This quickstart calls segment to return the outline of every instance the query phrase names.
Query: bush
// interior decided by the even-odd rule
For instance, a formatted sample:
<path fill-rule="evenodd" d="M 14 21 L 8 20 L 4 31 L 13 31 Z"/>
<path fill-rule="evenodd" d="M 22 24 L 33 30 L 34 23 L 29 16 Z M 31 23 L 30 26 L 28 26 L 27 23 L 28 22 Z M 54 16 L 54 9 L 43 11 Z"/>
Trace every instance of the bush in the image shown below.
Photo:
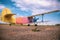
<path fill-rule="evenodd" d="M 35 32 L 41 31 L 39 29 L 36 28 L 34 29 L 31 30 Z"/>

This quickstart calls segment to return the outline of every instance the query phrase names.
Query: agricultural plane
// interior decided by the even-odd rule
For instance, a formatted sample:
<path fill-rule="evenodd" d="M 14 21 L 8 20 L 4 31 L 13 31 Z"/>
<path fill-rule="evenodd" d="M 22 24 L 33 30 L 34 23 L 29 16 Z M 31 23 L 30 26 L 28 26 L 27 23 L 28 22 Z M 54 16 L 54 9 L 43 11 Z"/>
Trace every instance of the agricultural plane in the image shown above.
<path fill-rule="evenodd" d="M 13 16 L 17 14 L 13 14 L 10 9 L 6 8 L 4 10 L 3 8 L 1 15 L 0 14 L 0 19 L 2 22 L 6 22 L 10 24 L 10 25 L 13 24 L 21 24 L 22 25 L 27 23 L 29 27 L 30 25 L 30 23 L 34 23 L 34 25 L 37 26 L 37 24 L 35 24 L 35 21 L 36 23 L 39 18 L 34 17 L 36 16 L 38 16 L 42 15 L 42 19 L 41 22 L 44 22 L 44 18 L 43 18 L 45 14 L 49 14 L 55 12 L 59 12 L 60 10 L 55 10 L 43 13 L 35 15 L 29 16 L 25 17 L 27 18 L 22 17 L 18 18 L 16 18 Z M 19 21 L 16 20 L 20 19 L 19 20 Z M 25 22 L 25 23 L 24 24 L 24 22 Z"/>

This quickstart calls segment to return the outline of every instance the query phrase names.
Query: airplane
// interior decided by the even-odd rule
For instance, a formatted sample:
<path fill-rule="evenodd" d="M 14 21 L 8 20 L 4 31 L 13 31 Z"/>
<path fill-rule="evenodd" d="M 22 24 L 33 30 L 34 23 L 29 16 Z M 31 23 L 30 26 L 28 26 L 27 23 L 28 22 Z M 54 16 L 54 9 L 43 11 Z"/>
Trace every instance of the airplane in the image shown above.
<path fill-rule="evenodd" d="M 35 15 L 24 17 L 16 18 L 13 16 L 17 14 L 13 14 L 10 9 L 6 8 L 5 7 L 2 11 L 1 18 L 0 16 L 1 21 L 9 23 L 10 25 L 13 24 L 21 24 L 22 25 L 27 23 L 29 27 L 30 25 L 30 23 L 34 23 L 38 21 L 36 20 L 40 19 L 35 17 L 35 16 L 39 16 L 42 15 L 42 21 L 40 22 L 44 22 L 44 19 L 43 18 L 45 14 L 49 14 L 55 12 L 59 12 L 60 10 L 55 10 L 48 12 Z M 37 24 L 34 25 L 37 26 Z"/>

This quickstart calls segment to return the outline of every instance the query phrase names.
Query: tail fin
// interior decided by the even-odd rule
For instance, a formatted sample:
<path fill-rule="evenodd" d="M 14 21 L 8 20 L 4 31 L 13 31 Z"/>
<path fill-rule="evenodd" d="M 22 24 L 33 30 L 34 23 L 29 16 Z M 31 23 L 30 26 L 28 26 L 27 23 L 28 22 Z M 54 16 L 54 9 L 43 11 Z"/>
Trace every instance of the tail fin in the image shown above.
<path fill-rule="evenodd" d="M 12 13 L 8 8 L 4 8 L 2 11 L 1 17 L 2 16 L 1 18 L 3 22 L 14 23 L 15 23 L 15 20 L 16 22 L 14 15 L 16 14 L 12 14 Z"/>

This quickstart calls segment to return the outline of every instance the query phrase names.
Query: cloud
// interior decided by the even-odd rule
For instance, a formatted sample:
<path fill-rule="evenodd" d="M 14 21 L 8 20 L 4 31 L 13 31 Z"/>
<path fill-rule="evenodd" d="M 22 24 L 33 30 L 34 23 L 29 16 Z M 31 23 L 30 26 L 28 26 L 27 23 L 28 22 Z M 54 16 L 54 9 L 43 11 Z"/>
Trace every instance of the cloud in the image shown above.
<path fill-rule="evenodd" d="M 17 8 L 18 6 L 22 11 L 31 10 L 32 11 L 32 15 L 34 15 L 47 11 L 58 9 L 60 8 L 58 4 L 57 0 L 12 0 L 12 2 L 15 2 L 14 6 L 15 4 Z"/>
<path fill-rule="evenodd" d="M 5 7 L 6 6 L 0 5 L 0 9 L 4 9 Z"/>

